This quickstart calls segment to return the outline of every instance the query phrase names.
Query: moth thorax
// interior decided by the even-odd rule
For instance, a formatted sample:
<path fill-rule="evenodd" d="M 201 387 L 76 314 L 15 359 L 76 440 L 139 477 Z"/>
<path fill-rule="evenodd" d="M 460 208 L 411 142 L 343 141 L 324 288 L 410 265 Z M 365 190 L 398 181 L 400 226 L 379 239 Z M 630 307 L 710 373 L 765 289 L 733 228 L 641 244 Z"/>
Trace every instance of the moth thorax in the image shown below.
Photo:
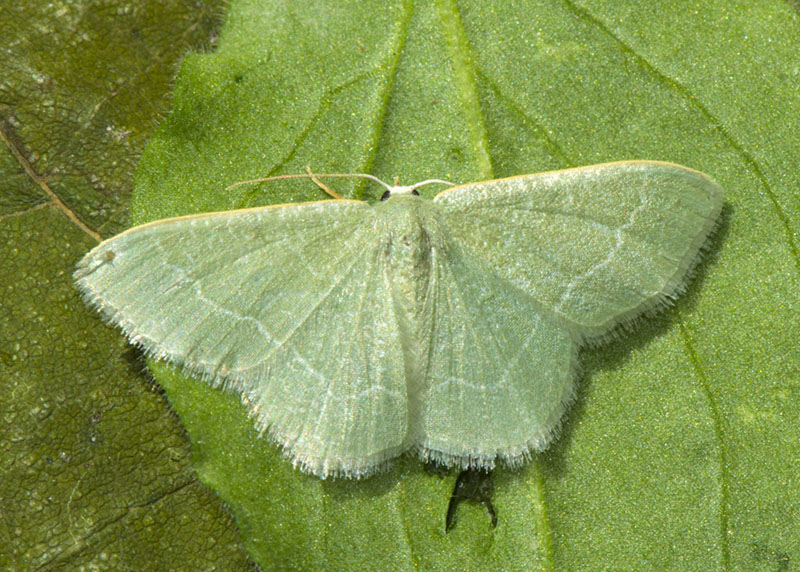
<path fill-rule="evenodd" d="M 387 247 L 387 275 L 390 281 L 390 290 L 398 326 L 404 359 L 405 376 L 407 385 L 408 413 L 407 425 L 410 431 L 406 438 L 411 444 L 424 437 L 418 433 L 424 426 L 422 419 L 424 405 L 421 400 L 425 394 L 426 368 L 429 358 L 429 344 L 424 341 L 430 338 L 431 292 L 434 261 L 430 231 L 419 217 L 402 215 L 393 219 Z"/>

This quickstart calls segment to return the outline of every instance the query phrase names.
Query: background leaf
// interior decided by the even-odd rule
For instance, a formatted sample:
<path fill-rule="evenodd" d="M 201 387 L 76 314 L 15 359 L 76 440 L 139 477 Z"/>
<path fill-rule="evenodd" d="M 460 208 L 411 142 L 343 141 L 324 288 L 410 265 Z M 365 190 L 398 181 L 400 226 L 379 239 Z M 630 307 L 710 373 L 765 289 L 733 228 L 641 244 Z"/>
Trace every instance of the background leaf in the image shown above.
<path fill-rule="evenodd" d="M 367 172 L 406 183 L 429 177 L 468 181 L 623 159 L 671 160 L 711 174 L 727 191 L 723 227 L 688 294 L 669 312 L 642 322 L 634 334 L 583 352 L 579 398 L 556 445 L 520 471 L 495 471 L 496 530 L 482 506 L 461 504 L 456 527 L 445 536 L 444 517 L 455 476 L 430 475 L 413 457 L 400 460 L 389 473 L 362 482 L 322 481 L 296 473 L 269 442 L 258 439 L 237 400 L 155 365 L 154 371 L 192 437 L 194 466 L 232 507 L 248 550 L 265 568 L 479 570 L 715 569 L 786 570 L 800 559 L 798 464 L 800 358 L 797 345 L 800 94 L 798 13 L 791 5 L 775 1 L 711 2 L 690 6 L 673 2 L 590 2 L 460 3 L 387 3 L 375 14 L 354 3 L 237 2 L 231 5 L 217 53 L 187 58 L 176 84 L 172 114 L 152 140 L 139 167 L 133 209 L 135 223 L 171 215 L 324 197 L 308 182 L 222 190 L 233 181 L 312 168 L 316 171 Z M 32 240 L 24 201 L 35 202 L 44 166 L 21 174 L 21 159 L 7 158 L 9 189 L 33 187 L 29 193 L 11 193 L 3 231 L 27 248 L 10 292 L 25 300 L 25 277 L 39 253 L 57 252 L 58 302 L 16 317 L 2 332 L 25 332 L 26 324 L 57 323 L 82 309 L 68 286 L 71 265 L 90 242 L 66 217 L 53 225 L 74 237 L 74 250 L 53 247 L 59 238 Z M 23 334 L 3 344 L 3 364 L 11 369 L 7 403 L 32 383 L 49 403 L 61 403 L 47 372 L 24 360 L 31 351 Z M 92 368 L 123 351 L 120 343 L 73 336 L 41 338 L 48 349 L 58 342 L 94 360 L 76 375 L 118 377 Z M 45 433 L 10 451 L 6 467 L 22 467 L 37 446 L 57 449 L 58 437 Z M 363 183 L 336 184 L 344 194 L 372 200 L 380 191 Z M 27 430 L 17 419 L 37 409 L 27 404 L 5 425 L 16 445 Z M 8 504 L 21 515 L 41 515 L 19 495 Z M 78 200 L 70 209 L 99 229 L 91 209 Z M 55 196 L 82 196 L 67 186 Z M 89 331 L 90 325 L 77 324 L 67 331 Z"/>
<path fill-rule="evenodd" d="M 0 570 L 238 570 L 251 568 L 241 547 L 234 522 L 215 494 L 199 483 L 191 467 L 188 440 L 158 388 L 146 377 L 144 363 L 113 329 L 102 325 L 82 303 L 70 279 L 75 263 L 102 235 L 109 236 L 126 227 L 133 166 L 156 123 L 167 112 L 174 71 L 187 48 L 207 45 L 220 23 L 218 8 L 190 3 L 0 2 L 0 140 L 0 402 Z"/>

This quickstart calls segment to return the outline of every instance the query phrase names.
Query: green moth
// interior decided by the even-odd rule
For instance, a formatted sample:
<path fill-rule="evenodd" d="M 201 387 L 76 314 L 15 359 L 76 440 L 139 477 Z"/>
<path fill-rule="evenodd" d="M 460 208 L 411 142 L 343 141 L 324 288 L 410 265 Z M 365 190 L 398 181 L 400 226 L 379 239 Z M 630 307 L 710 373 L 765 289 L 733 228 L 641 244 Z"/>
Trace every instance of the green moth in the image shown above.
<path fill-rule="evenodd" d="M 74 276 L 84 298 L 149 355 L 172 362 L 213 385 L 239 393 L 257 427 L 277 442 L 297 467 L 319 476 L 364 477 L 405 451 L 415 450 L 421 458 L 460 468 L 490 469 L 499 461 L 514 467 L 548 446 L 574 393 L 577 348 L 585 342 L 602 339 L 617 327 L 679 295 L 709 233 L 715 228 L 723 202 L 722 188 L 704 174 L 670 163 L 632 161 L 452 186 L 429 201 L 416 195 L 416 186 L 390 186 L 378 204 L 343 199 L 271 206 L 166 219 L 135 227 L 98 245 L 80 261 Z"/>

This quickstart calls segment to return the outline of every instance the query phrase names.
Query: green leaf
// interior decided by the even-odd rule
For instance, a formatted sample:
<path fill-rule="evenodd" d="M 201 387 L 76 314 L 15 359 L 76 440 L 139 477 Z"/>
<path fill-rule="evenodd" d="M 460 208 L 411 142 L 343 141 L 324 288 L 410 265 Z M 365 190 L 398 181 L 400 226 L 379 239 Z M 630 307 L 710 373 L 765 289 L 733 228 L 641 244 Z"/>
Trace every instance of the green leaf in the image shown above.
<path fill-rule="evenodd" d="M 188 57 L 177 81 L 172 114 L 149 145 L 138 172 L 133 222 L 208 210 L 324 198 L 312 184 L 295 182 L 223 189 L 237 180 L 306 170 L 371 173 L 406 183 L 429 177 L 468 181 L 623 159 L 657 159 L 680 163 L 712 175 L 727 191 L 723 226 L 687 294 L 669 312 L 642 321 L 635 332 L 583 353 L 579 397 L 555 446 L 519 471 L 496 471 L 493 502 L 499 521 L 495 530 L 483 505 L 462 503 L 455 528 L 444 534 L 445 513 L 456 475 L 431 475 L 413 458 L 403 458 L 387 474 L 363 481 L 321 481 L 294 471 L 271 443 L 257 438 L 237 399 L 176 375 L 160 364 L 152 368 L 191 436 L 195 469 L 231 505 L 248 551 L 265 569 L 576 570 L 726 569 L 781 570 L 800 560 L 800 441 L 800 351 L 796 345 L 800 222 L 800 75 L 797 70 L 800 32 L 797 11 L 787 2 L 752 0 L 685 5 L 673 2 L 462 3 L 383 3 L 375 14 L 356 2 L 238 2 L 231 5 L 217 53 Z M 41 451 L 59 451 L 66 439 L 85 439 L 87 426 L 60 421 L 61 435 L 42 429 L 41 410 L 81 419 L 60 404 L 103 403 L 98 386 L 69 382 L 103 377 L 119 411 L 135 407 L 146 393 L 120 373 L 121 340 L 91 323 L 68 286 L 71 263 L 92 244 L 61 212 L 74 212 L 91 227 L 116 232 L 113 214 L 125 204 L 80 189 L 115 183 L 104 171 L 113 162 L 88 139 L 76 168 L 54 173 L 65 208 L 35 206 L 53 201 L 10 154 L 3 159 L 2 239 L 15 239 L 8 251 L 20 260 L 3 292 L 1 360 L 4 373 L 4 466 L 12 481 L 36 475 L 32 498 L 21 489 L 2 500 L 7 532 L 15 540 L 20 522 L 69 522 L 52 535 L 40 524 L 46 543 L 63 538 L 62 551 L 100 502 L 74 513 L 83 486 L 78 462 L 49 472 Z M 19 136 L 14 122 L 54 129 L 47 116 L 14 117 L 5 106 L 17 104 L 2 82 L 3 133 L 34 162 L 38 176 L 78 161 L 45 162 L 51 139 Z M 168 451 L 171 440 L 144 429 L 122 449 L 146 475 L 163 473 L 153 450 Z M 368 184 L 336 182 L 343 194 L 373 200 L 379 191 Z M 32 87 L 23 99 L 35 110 L 51 109 Z M 126 471 L 112 463 L 110 483 L 126 479 Z M 86 97 L 54 108 L 84 109 Z M 163 69 L 149 60 L 132 70 Z M 132 105 L 126 117 L 140 117 L 141 110 Z M 164 530 L 154 524 L 148 542 Z M 54 226 L 60 238 L 41 231 Z M 7 319 L 5 307 L 20 309 Z M 101 484 L 89 488 L 100 499 Z"/>
<path fill-rule="evenodd" d="M 190 4 L 9 2 L 0 7 L 0 141 L 0 473 L 3 485 L 0 494 L 0 570 L 197 570 L 250 568 L 230 514 L 215 495 L 198 481 L 192 469 L 188 440 L 161 393 L 147 377 L 143 363 L 113 328 L 106 327 L 84 306 L 71 280 L 74 265 L 102 234 L 111 235 L 126 227 L 133 167 L 157 120 L 168 110 L 172 73 L 189 46 L 202 47 L 217 26 L 216 8 L 199 9 Z"/>
<path fill-rule="evenodd" d="M 494 502 L 500 522 L 494 531 L 480 505 L 459 507 L 459 526 L 445 535 L 443 518 L 455 476 L 430 476 L 412 457 L 401 461 L 386 475 L 361 482 L 325 482 L 294 472 L 269 441 L 260 440 L 235 399 L 157 368 L 157 375 L 193 439 L 198 473 L 233 507 L 250 554 L 265 568 L 478 570 L 483 569 L 773 569 L 800 558 L 798 529 L 798 368 L 796 330 L 798 256 L 799 96 L 797 14 L 785 3 L 751 1 L 742 13 L 723 3 L 686 11 L 669 2 L 518 5 L 444 1 L 429 3 L 396 3 L 371 12 L 351 3 L 238 2 L 231 7 L 217 53 L 187 58 L 178 80 L 173 114 L 151 143 L 139 168 L 136 222 L 180 214 L 324 197 L 310 182 L 223 189 L 235 181 L 282 173 L 366 172 L 408 183 L 430 177 L 464 182 L 621 159 L 655 159 L 677 162 L 711 174 L 727 191 L 723 226 L 687 295 L 670 312 L 642 321 L 635 333 L 584 353 L 580 395 L 557 445 L 520 471 L 497 471 Z M 373 200 L 381 190 L 359 183 L 337 185 L 345 194 Z"/>

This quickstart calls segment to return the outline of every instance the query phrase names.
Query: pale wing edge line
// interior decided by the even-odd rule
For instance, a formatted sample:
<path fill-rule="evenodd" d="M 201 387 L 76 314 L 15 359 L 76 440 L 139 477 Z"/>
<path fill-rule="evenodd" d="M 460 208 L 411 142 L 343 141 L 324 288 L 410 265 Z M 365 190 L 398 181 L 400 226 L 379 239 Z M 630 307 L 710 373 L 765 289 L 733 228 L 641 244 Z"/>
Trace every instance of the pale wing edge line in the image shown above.
<path fill-rule="evenodd" d="M 260 433 L 265 434 L 278 446 L 284 457 L 288 459 L 294 467 L 315 475 L 320 478 L 325 479 L 329 477 L 340 478 L 361 479 L 385 471 L 391 466 L 394 459 L 409 450 L 408 444 L 404 443 L 364 457 L 345 457 L 333 459 L 329 457 L 311 455 L 297 447 L 295 443 L 286 444 L 286 434 L 272 424 L 266 427 L 259 427 Z"/>
<path fill-rule="evenodd" d="M 446 189 L 437 194 L 433 199 L 434 202 L 441 197 L 454 191 L 469 187 L 486 183 L 495 183 L 520 179 L 527 179 L 543 177 L 564 173 L 578 173 L 583 171 L 592 170 L 599 168 L 606 168 L 619 167 L 628 165 L 643 166 L 647 165 L 674 168 L 694 175 L 713 183 L 713 187 L 720 188 L 718 184 L 710 177 L 706 174 L 700 171 L 675 163 L 665 161 L 645 160 L 622 160 L 611 162 L 539 172 L 521 175 L 516 175 L 494 179 L 464 183 Z"/>
<path fill-rule="evenodd" d="M 188 220 L 200 220 L 218 217 L 222 216 L 229 217 L 234 214 L 243 214 L 268 211 L 284 208 L 304 208 L 326 204 L 327 205 L 343 204 L 358 205 L 363 207 L 370 208 L 369 204 L 363 201 L 348 199 L 333 199 L 329 200 L 309 201 L 293 203 L 284 203 L 239 209 L 216 211 L 182 215 L 160 219 L 132 227 L 102 242 L 114 241 L 134 232 L 149 228 L 161 226 L 166 224 Z"/>

